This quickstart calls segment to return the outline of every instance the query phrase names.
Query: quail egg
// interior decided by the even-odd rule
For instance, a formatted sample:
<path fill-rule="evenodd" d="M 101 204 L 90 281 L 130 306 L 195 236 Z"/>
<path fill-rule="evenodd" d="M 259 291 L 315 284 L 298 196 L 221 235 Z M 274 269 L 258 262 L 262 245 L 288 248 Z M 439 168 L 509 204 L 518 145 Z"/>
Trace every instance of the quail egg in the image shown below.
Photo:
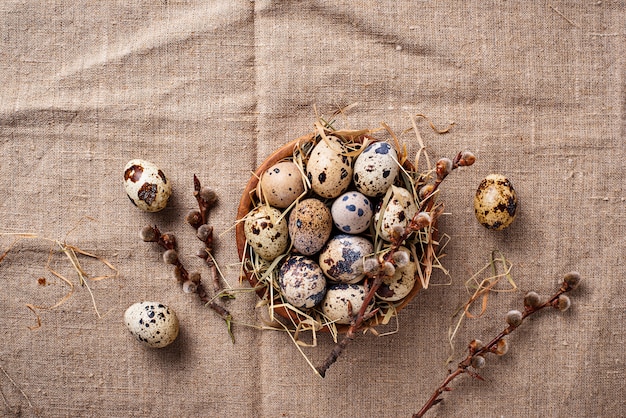
<path fill-rule="evenodd" d="M 364 258 L 373 253 L 373 244 L 367 238 L 359 236 L 341 234 L 335 236 L 328 241 L 320 253 L 319 258 L 319 265 L 326 276 L 333 281 L 343 283 L 354 283 L 358 282 L 364 277 L 363 264 Z"/>
<path fill-rule="evenodd" d="M 152 212 L 156 212 L 165 208 L 172 191 L 171 184 L 166 177 L 162 170 L 152 163 L 141 159 L 133 159 L 126 164 L 124 171 L 124 184 L 125 190 L 132 203 L 139 208 L 145 211 Z"/>
<path fill-rule="evenodd" d="M 321 306 L 322 312 L 328 320 L 338 324 L 350 324 L 353 318 L 361 309 L 367 292 L 364 286 L 359 284 L 336 284 L 328 287 L 326 294 Z"/>
<path fill-rule="evenodd" d="M 375 197 L 384 195 L 390 186 L 394 183 L 399 171 L 398 159 L 396 150 L 387 142 L 374 142 L 368 146 L 356 159 L 353 172 L 354 183 L 358 191 L 370 197 Z"/>
<path fill-rule="evenodd" d="M 266 199 L 267 203 L 271 206 L 282 209 L 286 208 L 292 204 L 304 191 L 304 185 L 301 173 L 296 164 L 290 161 L 283 161 L 277 163 L 265 171 L 261 176 L 257 193 L 260 199 Z"/>
<path fill-rule="evenodd" d="M 330 236 L 333 224 L 330 211 L 321 200 L 310 198 L 298 202 L 289 215 L 289 223 L 288 228 L 292 243 L 293 248 L 303 255 L 312 255 L 320 251 Z"/>
<path fill-rule="evenodd" d="M 349 151 L 343 141 L 336 137 L 330 136 L 327 140 L 321 139 L 312 150 L 307 165 L 307 176 L 310 182 L 312 190 L 320 196 L 326 198 L 334 198 L 345 192 L 351 183 L 352 175 L 352 157 L 348 156 Z"/>
<path fill-rule="evenodd" d="M 358 234 L 364 232 L 369 228 L 373 214 L 373 205 L 366 196 L 359 192 L 353 191 L 347 192 L 335 199 L 331 207 L 331 213 L 335 226 L 344 233 L 353 234 Z"/>
<path fill-rule="evenodd" d="M 401 267 L 396 267 L 394 275 L 391 277 L 385 277 L 381 285 L 376 293 L 378 299 L 391 302 L 395 302 L 401 300 L 409 294 L 415 285 L 416 281 L 416 263 L 412 260 L 410 251 L 406 247 L 401 247 L 397 250 L 407 254 L 407 263 Z"/>
<path fill-rule="evenodd" d="M 392 186 L 388 193 L 390 193 L 387 205 L 380 210 L 383 212 L 378 212 L 373 219 L 376 224 L 380 223 L 380 237 L 386 241 L 390 241 L 394 230 L 398 227 L 405 228 L 418 211 L 413 195 L 406 189 L 398 186 Z"/>
<path fill-rule="evenodd" d="M 505 176 L 498 174 L 491 174 L 482 180 L 476 192 L 474 199 L 474 209 L 477 220 L 488 229 L 501 230 L 509 226 L 515 218 L 517 210 L 518 202 L 517 194 L 511 183 Z"/>
<path fill-rule="evenodd" d="M 289 234 L 287 222 L 278 209 L 265 205 L 261 205 L 254 209 L 245 217 L 244 226 L 244 233 L 249 246 L 253 249 L 258 256 L 266 260 L 271 261 L 286 251 L 289 244 Z"/>
<path fill-rule="evenodd" d="M 321 302 L 326 292 L 326 279 L 319 265 L 313 260 L 307 257 L 298 255 L 290 255 L 284 262 L 280 268 L 278 282 L 281 293 L 286 301 L 298 309 L 308 309 L 313 307 Z"/>
<path fill-rule="evenodd" d="M 179 321 L 174 311 L 163 303 L 146 301 L 133 304 L 125 311 L 124 318 L 125 323 L 130 332 L 134 336 L 141 342 L 150 347 L 157 348 L 161 348 L 170 344 L 177 338 L 179 331 Z"/>

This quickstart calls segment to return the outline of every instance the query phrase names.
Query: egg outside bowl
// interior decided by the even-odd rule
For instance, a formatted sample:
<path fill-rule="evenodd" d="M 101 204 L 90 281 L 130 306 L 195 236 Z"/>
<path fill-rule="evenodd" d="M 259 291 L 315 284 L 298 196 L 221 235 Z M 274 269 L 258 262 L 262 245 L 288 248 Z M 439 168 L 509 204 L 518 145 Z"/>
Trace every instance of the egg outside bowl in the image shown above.
<path fill-rule="evenodd" d="M 252 288 L 256 288 L 256 294 L 261 299 L 267 298 L 267 287 L 260 284 L 259 279 L 253 271 L 245 266 L 250 260 L 250 256 L 245 252 L 248 248 L 244 231 L 244 218 L 255 206 L 253 198 L 256 192 L 261 175 L 270 167 L 282 160 L 293 157 L 294 149 L 300 144 L 314 141 L 316 135 L 312 133 L 300 137 L 286 144 L 278 149 L 261 164 L 250 178 L 242 194 L 238 209 L 236 227 L 236 242 L 239 258 L 243 264 L 243 275 Z M 430 230 L 431 240 L 434 244 L 429 251 L 424 251 L 420 263 L 430 265 L 435 257 L 436 243 L 438 235 L 436 218 Z M 422 288 L 422 279 L 416 276 L 416 281 L 412 290 L 402 299 L 394 303 L 396 313 L 405 308 Z M 305 319 L 292 310 L 288 309 L 283 306 L 274 306 L 274 313 L 282 318 L 298 324 Z M 388 322 L 387 310 L 381 308 L 381 311 L 367 322 L 367 326 L 372 327 Z M 335 324 L 338 333 L 346 333 L 350 325 Z M 413 170 L 413 166 L 407 159 L 402 166 L 406 169 Z M 427 284 L 432 269 L 425 269 L 423 273 L 426 277 Z M 330 331 L 326 324 L 319 331 L 326 332 Z M 354 143 L 360 143 L 360 139 L 356 139 Z"/>

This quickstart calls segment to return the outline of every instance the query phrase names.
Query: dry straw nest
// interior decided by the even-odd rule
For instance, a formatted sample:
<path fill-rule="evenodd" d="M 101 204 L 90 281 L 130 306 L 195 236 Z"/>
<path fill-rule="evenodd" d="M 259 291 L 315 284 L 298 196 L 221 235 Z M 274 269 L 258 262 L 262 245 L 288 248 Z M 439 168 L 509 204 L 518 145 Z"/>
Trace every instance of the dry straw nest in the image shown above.
<path fill-rule="evenodd" d="M 375 298 L 377 313 L 364 324 L 364 328 L 371 329 L 382 324 L 386 324 L 415 297 L 420 290 L 427 288 L 433 268 L 440 266 L 437 254 L 439 233 L 437 227 L 437 218 L 442 212 L 442 205 L 436 202 L 438 192 L 421 200 L 422 189 L 433 182 L 433 172 L 420 137 L 416 130 L 420 147 L 413 162 L 409 161 L 406 149 L 387 125 L 375 130 L 336 130 L 322 121 L 317 121 L 315 132 L 302 136 L 286 144 L 274 152 L 261 164 L 250 178 L 243 192 L 238 210 L 236 229 L 236 242 L 241 263 L 242 277 L 249 282 L 260 299 L 258 306 L 267 306 L 271 319 L 280 319 L 292 330 L 330 331 L 334 335 L 346 332 L 350 326 L 329 321 L 317 307 L 305 310 L 295 308 L 282 297 L 277 281 L 281 261 L 294 249 L 290 246 L 286 253 L 271 262 L 261 259 L 247 242 L 244 230 L 244 223 L 248 214 L 262 203 L 259 184 L 262 174 L 278 162 L 294 161 L 300 169 L 306 191 L 290 206 L 282 211 L 285 217 L 302 198 L 317 197 L 329 206 L 332 200 L 320 198 L 310 188 L 311 184 L 306 175 L 307 163 L 312 150 L 319 141 L 327 141 L 329 137 L 337 137 L 345 143 L 355 159 L 369 144 L 385 140 L 397 151 L 397 164 L 401 167 L 394 184 L 409 190 L 419 211 L 427 212 L 432 219 L 430 226 L 412 234 L 402 243 L 412 251 L 412 260 L 416 261 L 415 284 L 410 292 L 399 301 L 387 302 Z M 379 233 L 380 223 L 373 220 L 369 230 L 363 234 L 373 241 L 374 257 L 380 259 L 390 249 L 391 244 L 381 239 Z M 378 211 L 382 211 L 389 202 L 389 193 L 372 200 Z M 421 172 L 415 168 L 421 165 L 428 166 Z M 366 274 L 365 289 L 369 280 Z M 338 232 L 334 226 L 333 235 Z M 387 139 L 376 138 L 382 135 Z M 420 156 L 425 157 L 420 163 Z M 351 183 L 350 190 L 355 188 Z"/>

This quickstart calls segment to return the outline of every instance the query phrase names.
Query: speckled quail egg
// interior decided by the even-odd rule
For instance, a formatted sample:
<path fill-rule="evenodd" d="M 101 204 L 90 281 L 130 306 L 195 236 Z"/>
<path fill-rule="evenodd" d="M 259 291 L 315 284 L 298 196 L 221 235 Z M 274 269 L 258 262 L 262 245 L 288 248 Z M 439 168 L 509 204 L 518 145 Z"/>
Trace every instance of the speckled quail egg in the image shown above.
<path fill-rule="evenodd" d="M 406 247 L 401 247 L 397 250 L 407 254 L 408 263 L 407 263 L 401 267 L 397 266 L 394 275 L 391 277 L 385 277 L 381 285 L 376 293 L 378 299 L 391 302 L 395 302 L 401 300 L 409 294 L 415 285 L 416 281 L 416 263 L 412 260 L 410 251 Z"/>
<path fill-rule="evenodd" d="M 309 309 L 320 303 L 323 299 L 326 292 L 326 279 L 319 265 L 313 260 L 307 257 L 298 255 L 290 255 L 284 262 L 280 269 L 278 283 L 284 299 L 298 309 Z"/>
<path fill-rule="evenodd" d="M 271 261 L 286 251 L 289 244 L 289 232 L 286 217 L 281 217 L 282 213 L 278 209 L 265 205 L 260 205 L 248 213 L 245 218 L 244 225 L 244 233 L 249 246 L 253 249 L 258 256 L 266 260 Z"/>
<path fill-rule="evenodd" d="M 364 286 L 359 284 L 335 284 L 328 287 L 326 294 L 321 306 L 322 312 L 328 320 L 338 324 L 350 324 L 354 315 L 358 313 L 362 306 L 367 292 Z M 350 313 L 349 303 L 352 311 Z"/>
<path fill-rule="evenodd" d="M 310 198 L 298 202 L 290 214 L 288 228 L 293 248 L 303 255 L 312 255 L 320 251 L 330 236 L 333 224 L 330 211 L 321 200 Z"/>
<path fill-rule="evenodd" d="M 365 257 L 373 253 L 373 244 L 369 239 L 359 236 L 341 234 L 335 236 L 328 241 L 320 253 L 319 258 L 319 265 L 326 276 L 333 281 L 343 283 L 357 283 L 364 277 L 363 266 L 363 261 Z"/>
<path fill-rule="evenodd" d="M 380 238 L 390 242 L 393 231 L 397 227 L 405 228 L 418 211 L 413 195 L 407 189 L 396 186 L 392 186 L 388 192 L 390 195 L 387 206 L 381 208 L 379 212 L 374 217 L 374 221 L 377 226 L 380 221 Z"/>
<path fill-rule="evenodd" d="M 373 205 L 366 196 L 359 192 L 353 191 L 347 192 L 335 199 L 331 207 L 331 214 L 335 225 L 341 232 L 352 234 L 358 234 L 364 232 L 369 228 L 373 214 Z"/>
<path fill-rule="evenodd" d="M 356 159 L 353 172 L 354 183 L 358 191 L 370 197 L 382 196 L 394 182 L 399 172 L 399 168 L 396 151 L 388 142 L 374 142 L 368 146 Z"/>
<path fill-rule="evenodd" d="M 334 198 L 345 192 L 351 183 L 352 175 L 352 157 L 347 155 L 349 151 L 344 143 L 338 138 L 329 135 L 326 140 L 321 139 L 312 150 L 306 168 L 307 172 L 307 176 L 311 184 L 312 190 L 320 196 L 326 198 Z"/>
<path fill-rule="evenodd" d="M 474 199 L 474 209 L 477 220 L 488 229 L 501 230 L 509 226 L 515 218 L 518 204 L 518 200 L 517 195 L 511 183 L 505 176 L 498 174 L 491 174 L 482 180 L 476 192 Z"/>
<path fill-rule="evenodd" d="M 125 311 L 124 317 L 124 321 L 131 334 L 147 346 L 155 348 L 161 348 L 170 344 L 177 338 L 179 331 L 179 321 L 174 311 L 163 303 L 146 301 L 133 304 Z"/>
<path fill-rule="evenodd" d="M 271 206 L 282 209 L 286 208 L 294 202 L 304 191 L 304 184 L 301 173 L 296 164 L 291 161 L 283 161 L 277 163 L 265 171 L 261 176 L 257 193 L 260 199 L 264 202 L 266 201 Z"/>
<path fill-rule="evenodd" d="M 124 171 L 124 184 L 125 190 L 132 203 L 139 208 L 145 211 L 152 212 L 156 212 L 165 208 L 172 191 L 171 183 L 168 180 L 162 170 L 152 163 L 141 159 L 133 159 L 126 164 Z"/>

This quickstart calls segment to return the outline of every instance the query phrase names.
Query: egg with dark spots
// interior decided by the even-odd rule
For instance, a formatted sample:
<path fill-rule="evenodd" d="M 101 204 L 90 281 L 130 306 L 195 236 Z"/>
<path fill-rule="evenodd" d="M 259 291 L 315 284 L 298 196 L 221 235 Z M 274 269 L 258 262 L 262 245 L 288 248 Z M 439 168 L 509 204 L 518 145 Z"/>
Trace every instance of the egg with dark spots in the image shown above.
<path fill-rule="evenodd" d="M 329 238 L 332 230 L 333 223 L 331 213 L 324 203 L 318 199 L 314 198 L 308 198 L 297 203 L 290 213 L 289 218 L 288 229 L 293 248 L 302 255 L 312 255 L 320 251 Z"/>
<path fill-rule="evenodd" d="M 336 137 L 330 136 L 325 139 L 320 139 L 312 150 L 306 168 L 307 176 L 311 184 L 312 190 L 321 197 L 326 198 L 334 198 L 345 192 L 351 183 L 353 170 L 352 167 L 352 157 L 348 155 L 349 151 L 344 142 Z"/>
<path fill-rule="evenodd" d="M 404 229 L 417 213 L 418 209 L 413 196 L 407 189 L 392 185 L 387 194 L 383 200 L 387 202 L 386 206 L 381 207 L 374 217 L 374 223 L 380 226 L 379 231 L 380 236 L 383 240 L 390 241 L 395 229 L 400 228 Z"/>
<path fill-rule="evenodd" d="M 127 195 L 132 203 L 137 207 L 148 212 L 156 212 L 165 208 L 172 192 L 172 187 L 164 172 L 151 162 L 140 159 L 133 159 L 128 162 L 124 169 L 124 187 Z"/>
<path fill-rule="evenodd" d="M 367 291 L 363 285 L 359 284 L 335 284 L 328 287 L 326 294 L 321 306 L 322 312 L 328 321 L 338 324 L 350 324 L 353 318 L 359 311 L 362 308 Z M 369 306 L 366 312 L 372 308 Z"/>
<path fill-rule="evenodd" d="M 343 194 L 333 201 L 331 208 L 331 213 L 334 224 L 342 233 L 353 234 L 358 234 L 366 231 L 370 226 L 373 214 L 373 205 L 369 198 L 357 191 L 351 191 Z"/>
<path fill-rule="evenodd" d="M 257 195 L 262 202 L 266 202 L 271 206 L 282 209 L 289 207 L 297 198 L 303 194 L 305 189 L 302 175 L 297 165 L 291 161 L 282 161 L 272 166 L 263 173 L 258 184 Z"/>
<path fill-rule="evenodd" d="M 363 264 L 365 257 L 372 254 L 374 248 L 372 242 L 365 237 L 343 234 L 335 236 L 329 240 L 320 253 L 319 258 L 319 265 L 326 276 L 332 281 L 342 283 L 356 283 L 363 279 L 364 275 Z"/>
<path fill-rule="evenodd" d="M 354 165 L 353 176 L 354 184 L 358 191 L 367 196 L 374 197 L 378 197 L 384 195 L 389 188 L 394 182 L 399 172 L 399 165 L 396 149 L 388 143 L 380 141 L 370 144 L 359 155 L 356 160 Z"/>
<path fill-rule="evenodd" d="M 283 263 L 279 271 L 278 284 L 282 295 L 285 301 L 299 309 L 309 309 L 319 304 L 324 298 L 326 291 L 326 279 L 319 265 L 313 260 L 307 257 L 298 255 L 290 255 Z"/>
<path fill-rule="evenodd" d="M 162 303 L 146 301 L 133 304 L 125 311 L 124 317 L 124 321 L 131 334 L 139 341 L 149 347 L 156 348 L 163 348 L 170 344 L 177 338 L 179 331 L 179 322 L 175 312 L 170 308 Z"/>
<path fill-rule="evenodd" d="M 280 255 L 286 252 L 289 244 L 289 235 L 288 226 L 286 218 L 278 209 L 265 205 L 261 205 L 254 209 L 245 217 L 244 226 L 244 233 L 248 244 L 255 252 L 260 257 L 270 262 Z"/>
<path fill-rule="evenodd" d="M 517 214 L 518 202 L 517 194 L 510 180 L 501 174 L 491 174 L 482 180 L 476 192 L 474 199 L 474 207 L 475 215 L 480 224 L 489 229 L 496 230 L 501 230 L 507 228 L 514 220 Z"/>

